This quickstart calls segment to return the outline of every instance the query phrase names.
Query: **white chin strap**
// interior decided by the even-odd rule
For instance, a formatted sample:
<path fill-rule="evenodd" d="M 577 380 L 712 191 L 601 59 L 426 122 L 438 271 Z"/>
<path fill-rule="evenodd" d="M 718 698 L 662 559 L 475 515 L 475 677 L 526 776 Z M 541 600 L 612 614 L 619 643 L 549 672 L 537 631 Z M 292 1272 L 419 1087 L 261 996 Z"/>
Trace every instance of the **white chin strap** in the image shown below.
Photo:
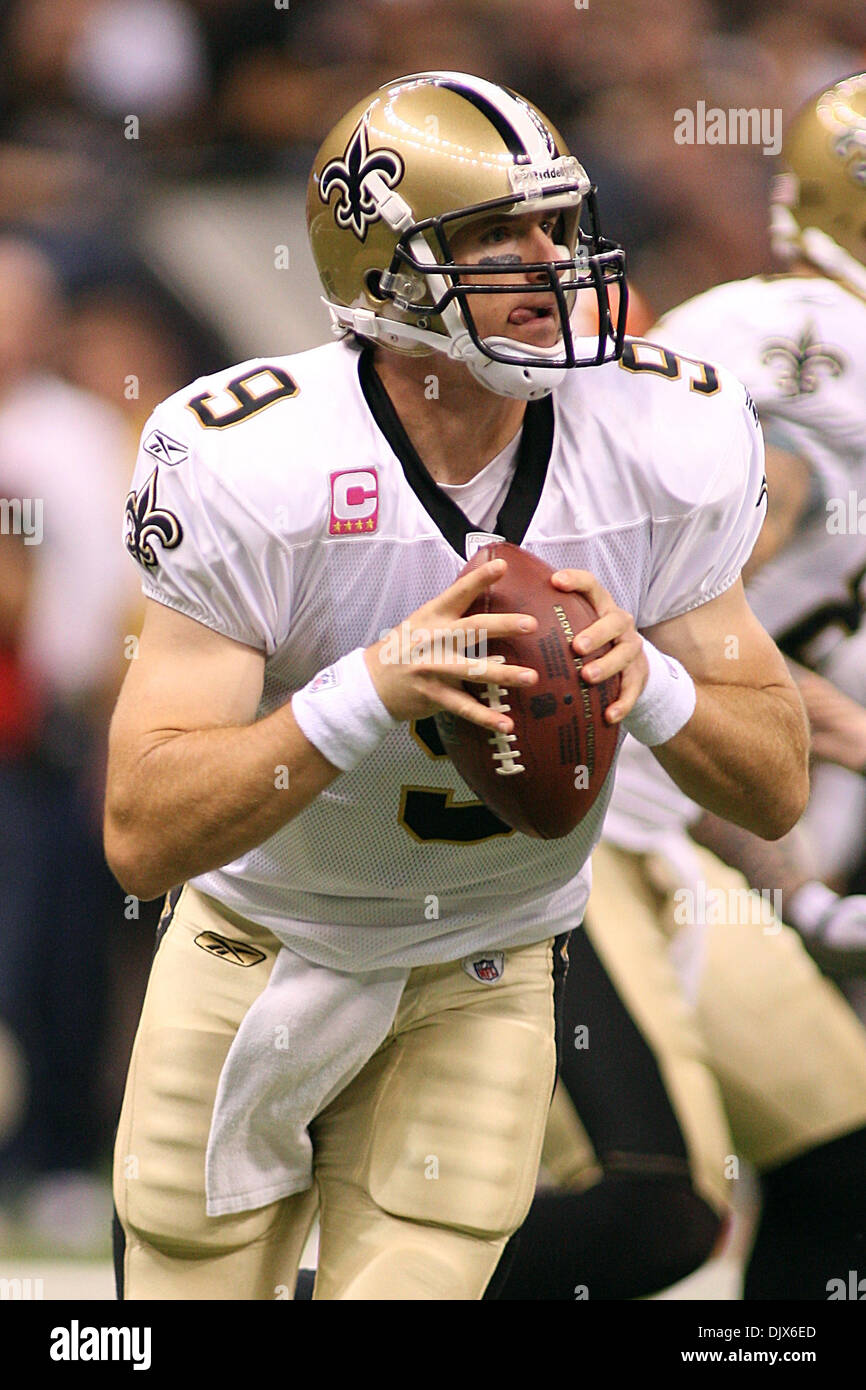
<path fill-rule="evenodd" d="M 548 367 L 528 366 L 520 361 L 521 345 L 510 338 L 493 337 L 481 340 L 495 352 L 515 355 L 514 363 L 504 363 L 489 357 L 477 347 L 458 315 L 459 332 L 454 334 L 446 320 L 457 307 L 453 304 L 448 306 L 441 317 L 453 335 L 446 339 L 440 334 L 378 316 L 370 310 L 348 308 L 323 300 L 331 317 L 333 330 L 338 336 L 350 330 L 359 335 L 393 348 L 409 347 L 421 344 L 464 364 L 476 380 L 496 394 L 523 400 L 539 399 L 549 394 L 562 383 L 567 369 L 561 365 Z M 565 348 L 560 344 L 550 348 L 532 348 L 533 355 L 561 358 Z M 597 338 L 574 339 L 575 347 L 584 341 L 588 344 L 587 355 L 597 349 Z"/>
<path fill-rule="evenodd" d="M 561 363 L 565 347 L 560 343 L 548 348 L 532 347 L 532 355 L 552 358 L 551 367 L 528 366 L 521 359 L 523 345 L 511 338 L 489 337 L 480 341 L 502 356 L 513 355 L 513 363 L 500 362 L 486 355 L 473 341 L 454 303 L 441 314 L 451 335 L 447 339 L 438 333 L 379 316 L 369 309 L 346 307 L 332 303 L 323 297 L 335 336 L 341 337 L 348 331 L 395 349 L 415 347 L 420 344 L 464 364 L 478 381 L 496 394 L 523 400 L 541 399 L 561 385 L 568 369 Z M 594 358 L 598 349 L 598 335 L 585 336 L 572 333 L 572 345 L 576 357 Z"/>
<path fill-rule="evenodd" d="M 799 254 L 828 275 L 848 285 L 861 294 L 866 295 L 866 268 L 826 234 L 815 227 L 800 228 L 790 211 L 777 203 L 771 209 L 771 245 L 776 254 L 789 259 Z"/>
<path fill-rule="evenodd" d="M 461 320 L 461 329 L 458 335 L 451 330 L 449 356 L 464 363 L 475 379 L 496 394 L 524 400 L 536 400 L 548 395 L 562 383 L 567 369 L 560 364 L 549 367 L 528 366 L 520 361 L 520 345 L 510 338 L 492 337 L 480 340 L 491 350 L 505 356 L 512 354 L 515 358 L 514 363 L 504 363 L 487 356 L 473 341 Z M 564 351 L 563 344 L 549 348 L 533 348 L 533 355 L 561 358 Z M 448 307 L 456 309 L 456 304 Z"/>

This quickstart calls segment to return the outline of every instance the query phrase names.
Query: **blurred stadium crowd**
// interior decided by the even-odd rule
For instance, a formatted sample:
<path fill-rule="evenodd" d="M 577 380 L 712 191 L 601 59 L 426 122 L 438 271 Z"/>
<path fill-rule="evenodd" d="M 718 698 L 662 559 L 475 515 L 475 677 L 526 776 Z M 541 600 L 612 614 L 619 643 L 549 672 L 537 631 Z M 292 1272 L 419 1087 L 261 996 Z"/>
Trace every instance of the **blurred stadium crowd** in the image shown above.
<path fill-rule="evenodd" d="M 714 283 L 764 271 L 770 265 L 765 206 L 773 162 L 756 145 L 681 145 L 674 142 L 674 112 L 697 105 L 780 109 L 784 120 L 815 88 L 866 64 L 866 8 L 854 0 L 589 0 L 584 8 L 566 0 L 51 0 L 0 0 L 0 498 L 9 504 L 0 516 L 0 1212 L 0 1243 L 24 1239 L 82 1252 L 105 1245 L 108 1152 L 159 905 L 126 900 L 102 860 L 100 825 L 106 728 L 141 618 L 137 579 L 120 543 L 122 511 L 139 433 L 154 404 L 197 375 L 253 354 L 296 350 L 324 340 L 327 328 L 303 234 L 302 194 L 313 152 L 337 115 L 368 90 L 397 75 L 433 68 L 464 70 L 511 85 L 543 104 L 598 185 L 604 232 L 625 243 L 648 325 L 658 314 Z M 12 526 L 11 498 L 32 503 Z"/>

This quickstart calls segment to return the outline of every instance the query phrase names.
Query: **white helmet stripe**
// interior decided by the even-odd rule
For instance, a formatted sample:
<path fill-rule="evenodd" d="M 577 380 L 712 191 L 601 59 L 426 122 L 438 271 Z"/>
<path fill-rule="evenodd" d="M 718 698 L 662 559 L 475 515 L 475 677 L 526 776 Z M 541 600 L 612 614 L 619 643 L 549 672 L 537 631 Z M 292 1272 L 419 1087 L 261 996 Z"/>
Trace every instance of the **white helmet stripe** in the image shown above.
<path fill-rule="evenodd" d="M 479 109 L 492 123 L 515 156 L 534 162 L 548 162 L 557 153 L 548 138 L 545 127 L 527 104 L 493 83 L 460 72 L 432 71 L 413 75 L 408 81 L 426 79 L 463 96 Z"/>

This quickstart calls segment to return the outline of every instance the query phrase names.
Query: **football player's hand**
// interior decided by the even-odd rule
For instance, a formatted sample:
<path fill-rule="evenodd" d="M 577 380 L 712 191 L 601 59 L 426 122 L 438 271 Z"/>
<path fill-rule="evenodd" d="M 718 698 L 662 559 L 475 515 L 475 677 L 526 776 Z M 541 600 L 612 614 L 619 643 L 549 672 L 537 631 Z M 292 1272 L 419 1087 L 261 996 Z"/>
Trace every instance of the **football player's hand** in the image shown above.
<path fill-rule="evenodd" d="M 811 751 L 813 755 L 857 772 L 866 770 L 866 709 L 846 695 L 829 681 L 803 668 L 795 668 L 793 672 L 809 718 L 811 730 Z"/>
<path fill-rule="evenodd" d="M 462 681 L 476 682 L 481 686 L 493 681 L 504 687 L 535 684 L 539 676 L 530 668 L 510 665 L 485 656 L 482 635 L 494 639 L 535 631 L 537 620 L 529 614 L 491 614 L 463 616 L 475 599 L 505 571 L 505 560 L 492 560 L 463 575 L 438 596 L 411 614 L 403 623 L 365 651 L 367 667 L 382 702 L 396 719 L 407 720 L 426 717 L 446 709 L 480 726 L 507 733 L 513 731 L 513 722 L 506 714 L 492 710 L 463 689 Z"/>
<path fill-rule="evenodd" d="M 823 911 L 798 922 L 797 912 L 791 911 L 791 923 L 799 932 L 807 949 L 820 967 L 829 975 L 840 978 L 866 975 L 866 896 L 856 895 L 841 897 L 826 891 L 826 903 Z M 797 904 L 799 895 L 793 894 L 793 905 Z"/>
<path fill-rule="evenodd" d="M 619 697 L 605 710 L 608 723 L 618 723 L 629 714 L 649 678 L 649 666 L 643 648 L 643 641 L 635 626 L 633 617 L 617 605 L 609 593 L 589 570 L 563 569 L 552 575 L 552 582 L 563 591 L 578 592 L 586 596 L 599 615 L 596 621 L 575 637 L 572 645 L 575 651 L 583 656 L 607 643 L 613 643 L 611 651 L 582 668 L 580 675 L 591 684 L 596 684 L 619 672 L 621 680 Z"/>

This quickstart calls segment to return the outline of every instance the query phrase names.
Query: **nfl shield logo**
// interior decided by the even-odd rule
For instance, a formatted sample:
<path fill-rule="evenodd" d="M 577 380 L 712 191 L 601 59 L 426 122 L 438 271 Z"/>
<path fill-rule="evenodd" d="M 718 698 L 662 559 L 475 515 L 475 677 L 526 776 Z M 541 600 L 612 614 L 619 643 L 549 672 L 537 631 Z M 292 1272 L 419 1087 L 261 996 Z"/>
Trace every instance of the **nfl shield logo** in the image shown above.
<path fill-rule="evenodd" d="M 466 958 L 462 963 L 463 969 L 470 977 L 483 984 L 492 984 L 498 982 L 504 972 L 504 952 L 493 952 L 488 955 L 477 958 Z"/>
<path fill-rule="evenodd" d="M 308 694 L 316 693 L 321 690 L 331 688 L 340 684 L 340 680 L 336 672 L 334 667 L 329 667 L 320 671 L 311 682 L 308 687 Z"/>

